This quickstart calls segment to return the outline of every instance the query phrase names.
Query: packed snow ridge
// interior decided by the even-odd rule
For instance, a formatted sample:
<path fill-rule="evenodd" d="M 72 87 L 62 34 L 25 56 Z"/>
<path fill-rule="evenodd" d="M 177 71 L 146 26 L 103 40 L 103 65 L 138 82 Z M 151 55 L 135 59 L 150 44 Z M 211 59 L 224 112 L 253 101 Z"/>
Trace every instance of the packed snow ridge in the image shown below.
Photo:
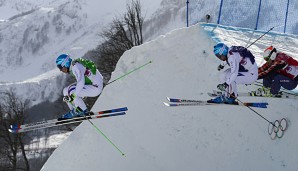
<path fill-rule="evenodd" d="M 268 123 L 260 117 L 245 107 L 233 106 L 210 106 L 170 108 L 162 105 L 167 96 L 194 99 L 207 100 L 211 98 L 206 93 L 213 90 L 219 82 L 220 73 L 216 69 L 220 62 L 213 54 L 213 46 L 218 41 L 222 41 L 230 45 L 238 45 L 247 46 L 265 32 L 257 32 L 247 29 L 219 26 L 208 24 L 199 24 L 191 27 L 174 30 L 149 42 L 125 52 L 118 63 L 115 71 L 112 76 L 112 80 L 135 68 L 142 65 L 151 60 L 151 64 L 106 87 L 94 106 L 92 110 L 96 111 L 127 106 L 129 111 L 123 116 L 92 120 L 125 154 L 125 158 L 103 137 L 87 122 L 84 122 L 74 130 L 67 140 L 57 148 L 42 169 L 43 171 L 60 170 L 64 171 L 77 170 L 112 170 L 177 171 L 186 170 L 190 171 L 205 170 L 296 170 L 298 163 L 296 143 L 298 139 L 294 130 L 298 129 L 297 104 L 296 100 L 247 97 L 240 97 L 243 102 L 269 102 L 268 109 L 255 109 L 263 116 L 272 121 L 285 117 L 289 122 L 289 127 L 282 139 L 271 140 L 267 132 Z M 255 56 L 259 66 L 262 62 L 261 53 L 265 47 L 271 44 L 293 55 L 297 53 L 298 37 L 290 35 L 282 35 L 272 32 L 251 46 L 250 50 Z M 245 86 L 239 86 L 239 91 L 255 90 L 257 87 L 253 85 Z"/>

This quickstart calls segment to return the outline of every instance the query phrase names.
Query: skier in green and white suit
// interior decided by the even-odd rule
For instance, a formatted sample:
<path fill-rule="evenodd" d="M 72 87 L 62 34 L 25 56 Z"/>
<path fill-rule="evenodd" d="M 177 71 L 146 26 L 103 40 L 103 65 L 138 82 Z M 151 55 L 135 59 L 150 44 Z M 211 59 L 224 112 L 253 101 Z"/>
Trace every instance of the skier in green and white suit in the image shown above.
<path fill-rule="evenodd" d="M 68 54 L 61 54 L 56 60 L 56 64 L 59 69 L 64 73 L 71 74 L 76 78 L 76 82 L 64 88 L 63 91 L 64 98 L 63 99 L 68 105 L 71 110 L 60 118 L 65 119 L 69 119 L 75 117 L 86 115 L 89 115 L 89 112 L 82 98 L 85 97 L 93 97 L 97 96 L 102 92 L 103 86 L 103 78 L 101 74 L 98 70 L 93 62 L 89 60 L 80 58 L 72 60 Z"/>

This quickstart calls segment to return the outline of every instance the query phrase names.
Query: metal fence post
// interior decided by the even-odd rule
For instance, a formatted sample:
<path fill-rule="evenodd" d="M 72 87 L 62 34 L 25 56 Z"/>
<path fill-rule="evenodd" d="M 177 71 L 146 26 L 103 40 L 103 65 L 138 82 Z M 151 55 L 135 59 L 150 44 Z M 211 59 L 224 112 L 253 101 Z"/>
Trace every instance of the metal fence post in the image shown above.
<path fill-rule="evenodd" d="M 188 3 L 189 5 L 189 0 L 187 0 L 186 3 L 187 8 L 186 11 L 186 15 L 187 27 L 189 27 L 189 8 Z"/>
<path fill-rule="evenodd" d="M 223 0 L 221 0 L 220 6 L 218 19 L 217 24 L 219 24 L 220 23 L 221 11 L 222 10 Z"/>
<path fill-rule="evenodd" d="M 284 34 L 286 31 L 287 22 L 288 12 L 289 4 L 289 0 L 288 0 L 287 5 L 286 14 L 285 19 L 284 30 Z"/>
<path fill-rule="evenodd" d="M 258 11 L 256 24 L 255 29 L 256 31 L 258 27 L 259 18 L 261 5 L 262 4 L 262 0 L 260 0 L 259 5 Z"/>

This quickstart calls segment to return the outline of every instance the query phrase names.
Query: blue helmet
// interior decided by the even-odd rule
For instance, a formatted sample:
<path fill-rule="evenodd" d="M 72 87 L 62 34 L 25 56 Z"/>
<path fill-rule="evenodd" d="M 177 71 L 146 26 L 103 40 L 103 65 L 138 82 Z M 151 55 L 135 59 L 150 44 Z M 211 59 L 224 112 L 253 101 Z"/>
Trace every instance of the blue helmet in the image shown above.
<path fill-rule="evenodd" d="M 228 48 L 229 50 L 228 46 L 227 46 L 223 43 L 219 43 L 215 45 L 214 48 L 214 54 L 217 55 L 223 55 L 227 56 L 228 52 Z"/>
<path fill-rule="evenodd" d="M 57 67 L 61 70 L 63 66 L 64 67 L 69 68 L 71 64 L 72 60 L 68 54 L 61 54 L 61 55 L 57 57 L 56 62 Z"/>

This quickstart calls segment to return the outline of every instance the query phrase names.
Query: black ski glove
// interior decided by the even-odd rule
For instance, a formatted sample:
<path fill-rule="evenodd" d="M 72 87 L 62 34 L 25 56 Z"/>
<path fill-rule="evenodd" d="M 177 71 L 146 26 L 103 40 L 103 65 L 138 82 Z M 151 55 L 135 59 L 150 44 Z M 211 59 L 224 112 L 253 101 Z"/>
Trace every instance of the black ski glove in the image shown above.
<path fill-rule="evenodd" d="M 218 70 L 219 71 L 223 69 L 224 67 L 224 66 L 220 64 L 217 68 Z"/>
<path fill-rule="evenodd" d="M 226 82 L 222 84 L 218 84 L 217 87 L 218 89 L 222 91 L 226 91 L 226 88 L 229 86 Z"/>
<path fill-rule="evenodd" d="M 72 103 L 75 98 L 76 98 L 75 94 L 71 94 L 70 96 L 65 96 L 63 97 L 63 101 L 66 102 Z"/>

